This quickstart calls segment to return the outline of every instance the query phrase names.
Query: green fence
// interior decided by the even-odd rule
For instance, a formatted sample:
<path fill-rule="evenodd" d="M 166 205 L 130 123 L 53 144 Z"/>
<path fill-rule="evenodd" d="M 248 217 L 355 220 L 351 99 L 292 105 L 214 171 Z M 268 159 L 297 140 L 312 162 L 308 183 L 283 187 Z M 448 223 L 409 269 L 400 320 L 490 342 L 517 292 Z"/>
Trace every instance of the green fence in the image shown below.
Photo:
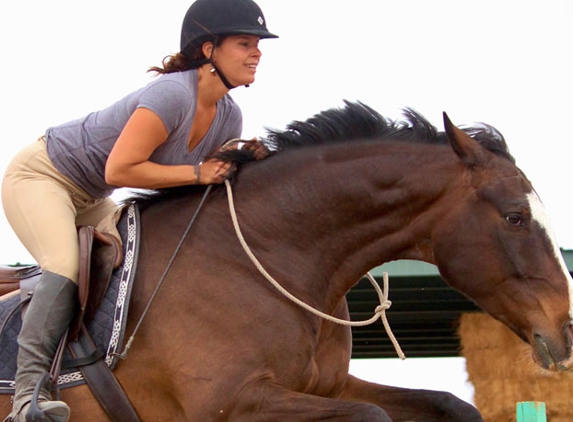
<path fill-rule="evenodd" d="M 547 422 L 546 414 L 545 403 L 541 402 L 520 402 L 516 404 L 517 422 Z"/>

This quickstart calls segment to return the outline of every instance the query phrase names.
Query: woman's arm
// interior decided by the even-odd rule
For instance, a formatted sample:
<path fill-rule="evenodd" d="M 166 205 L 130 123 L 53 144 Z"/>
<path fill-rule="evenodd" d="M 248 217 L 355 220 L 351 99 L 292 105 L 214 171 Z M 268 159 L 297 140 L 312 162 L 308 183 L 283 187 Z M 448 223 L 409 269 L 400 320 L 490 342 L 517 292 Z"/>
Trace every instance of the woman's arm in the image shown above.
<path fill-rule="evenodd" d="M 157 114 L 147 108 L 138 108 L 131 116 L 115 144 L 107 160 L 105 171 L 106 182 L 112 186 L 150 189 L 154 189 L 194 184 L 203 184 L 222 183 L 230 174 L 233 168 L 232 164 L 216 160 L 209 160 L 201 164 L 200 169 L 191 165 L 163 165 L 155 163 L 149 161 L 150 155 L 162 144 L 166 141 L 168 135 L 165 126 Z"/>

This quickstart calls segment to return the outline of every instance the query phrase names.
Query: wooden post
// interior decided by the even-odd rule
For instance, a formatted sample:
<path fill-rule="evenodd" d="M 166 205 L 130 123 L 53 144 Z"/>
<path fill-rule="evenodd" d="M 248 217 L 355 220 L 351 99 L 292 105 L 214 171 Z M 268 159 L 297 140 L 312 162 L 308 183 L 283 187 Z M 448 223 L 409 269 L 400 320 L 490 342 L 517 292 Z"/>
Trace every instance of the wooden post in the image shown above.
<path fill-rule="evenodd" d="M 516 406 L 517 422 L 547 422 L 546 415 L 546 410 L 544 402 L 518 402 Z"/>

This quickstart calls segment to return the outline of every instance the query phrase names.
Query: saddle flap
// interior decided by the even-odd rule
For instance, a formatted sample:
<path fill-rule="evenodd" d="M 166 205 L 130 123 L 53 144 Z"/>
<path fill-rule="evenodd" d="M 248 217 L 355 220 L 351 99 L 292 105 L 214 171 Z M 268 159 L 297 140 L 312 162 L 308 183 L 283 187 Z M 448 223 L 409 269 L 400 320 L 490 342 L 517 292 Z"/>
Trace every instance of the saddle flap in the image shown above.
<path fill-rule="evenodd" d="M 97 310 L 103 302 L 106 293 L 108 289 L 113 271 L 121 265 L 123 257 L 122 246 L 118 239 L 111 235 L 106 233 L 102 233 L 94 230 L 94 239 L 92 249 L 91 262 L 89 292 L 90 299 L 86 306 L 84 323 L 88 324 L 92 320 Z"/>
<path fill-rule="evenodd" d="M 81 226 L 78 231 L 80 254 L 78 285 L 79 312 L 72 324 L 69 335 L 71 340 L 77 340 L 82 324 L 89 325 L 102 302 L 109 286 L 113 270 L 121 265 L 122 257 L 122 250 L 121 243 L 114 236 L 99 232 L 90 226 Z"/>

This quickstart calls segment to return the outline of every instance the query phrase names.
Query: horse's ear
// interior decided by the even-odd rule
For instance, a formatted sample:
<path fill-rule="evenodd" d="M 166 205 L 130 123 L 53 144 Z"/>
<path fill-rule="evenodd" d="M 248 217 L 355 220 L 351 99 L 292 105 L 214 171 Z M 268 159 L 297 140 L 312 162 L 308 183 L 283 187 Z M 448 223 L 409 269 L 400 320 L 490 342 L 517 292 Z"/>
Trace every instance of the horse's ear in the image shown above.
<path fill-rule="evenodd" d="M 445 112 L 443 112 L 445 131 L 450 144 L 455 152 L 468 167 L 473 167 L 485 161 L 487 155 L 485 149 L 476 141 L 466 133 L 453 124 Z"/>

